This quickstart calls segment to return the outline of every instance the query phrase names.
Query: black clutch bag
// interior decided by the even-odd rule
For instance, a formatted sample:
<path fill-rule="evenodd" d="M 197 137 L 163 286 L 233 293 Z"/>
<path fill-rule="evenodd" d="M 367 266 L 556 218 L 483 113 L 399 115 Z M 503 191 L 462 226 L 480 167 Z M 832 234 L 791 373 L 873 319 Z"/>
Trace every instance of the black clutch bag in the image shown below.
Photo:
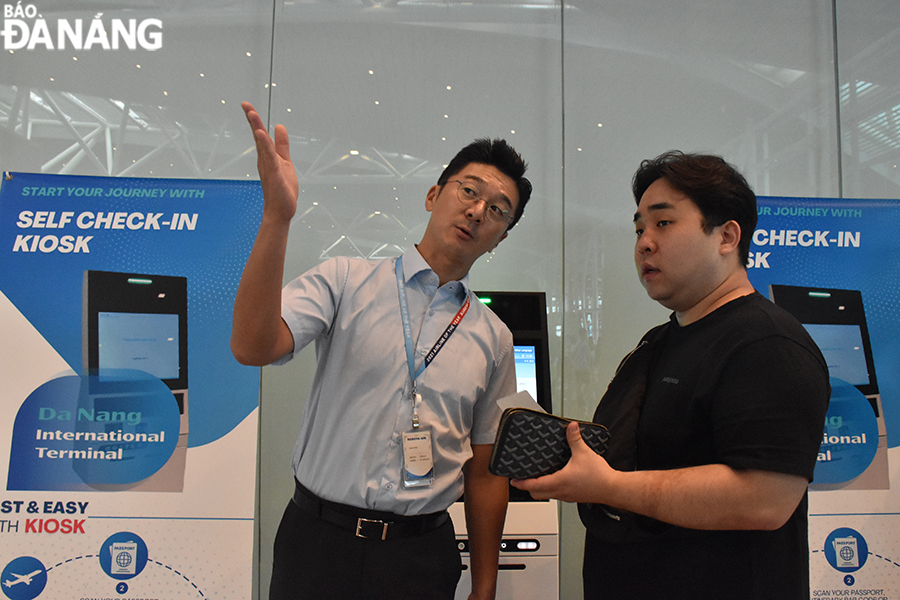
<path fill-rule="evenodd" d="M 566 437 L 566 428 L 572 420 L 529 409 L 519 408 L 509 408 L 503 412 L 492 452 L 489 469 L 492 474 L 513 479 L 533 478 L 552 473 L 562 468 L 569 460 L 571 453 Z M 589 447 L 602 456 L 610 440 L 610 432 L 603 425 L 579 421 L 582 437 Z"/>

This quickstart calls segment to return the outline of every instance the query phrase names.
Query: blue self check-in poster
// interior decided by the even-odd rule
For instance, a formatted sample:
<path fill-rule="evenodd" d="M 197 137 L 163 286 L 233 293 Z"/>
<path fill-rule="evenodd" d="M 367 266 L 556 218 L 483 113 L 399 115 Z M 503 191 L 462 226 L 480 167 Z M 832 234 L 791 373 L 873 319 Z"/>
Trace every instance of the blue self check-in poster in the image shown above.
<path fill-rule="evenodd" d="M 131 597 L 244 598 L 250 597 L 259 370 L 238 365 L 229 350 L 233 296 L 257 229 L 262 200 L 259 182 L 118 178 L 6 173 L 0 185 L 0 319 L 4 341 L 0 354 L 0 479 L 5 487 L 0 496 L 0 599 Z"/>
<path fill-rule="evenodd" d="M 752 239 L 749 274 L 755 288 L 798 318 L 819 346 L 828 364 L 833 389 L 815 473 L 815 480 L 810 486 L 810 525 L 811 581 L 813 596 L 900 598 L 900 528 L 900 480 L 897 476 L 900 458 L 900 346 L 896 342 L 900 327 L 900 247 L 895 228 L 900 219 L 900 200 L 835 199 L 760 197 L 758 201 L 759 220 Z"/>

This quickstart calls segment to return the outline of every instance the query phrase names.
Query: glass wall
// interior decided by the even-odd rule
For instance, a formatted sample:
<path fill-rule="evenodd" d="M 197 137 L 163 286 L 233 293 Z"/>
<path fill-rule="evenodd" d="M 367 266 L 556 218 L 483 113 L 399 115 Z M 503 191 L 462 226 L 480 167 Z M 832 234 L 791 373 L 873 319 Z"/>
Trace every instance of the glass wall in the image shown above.
<path fill-rule="evenodd" d="M 239 102 L 250 100 L 270 124 L 285 123 L 301 183 L 300 208 L 292 228 L 287 269 L 290 278 L 328 256 L 392 257 L 419 240 L 426 224 L 425 194 L 454 152 L 476 137 L 506 137 L 528 160 L 535 192 L 522 221 L 495 252 L 476 263 L 471 277 L 476 290 L 547 291 L 555 412 L 577 418 L 589 418 L 617 363 L 646 329 L 666 318 L 666 312 L 645 297 L 633 271 L 630 178 L 641 160 L 673 148 L 718 153 L 740 167 L 760 195 L 895 198 L 900 196 L 898 160 L 900 9 L 894 1 L 670 0 L 476 1 L 400 0 L 206 0 L 187 3 L 164 0 L 53 1 L 4 5 L 0 67 L 0 169 L 90 175 L 255 179 L 255 155 Z M 260 451 L 258 577 L 260 596 L 265 597 L 274 531 L 291 491 L 290 452 L 311 375 L 312 350 L 287 367 L 263 369 Z M 572 507 L 562 507 L 561 598 L 579 599 L 582 528 Z M 58 35 L 64 21 L 71 35 Z"/>
<path fill-rule="evenodd" d="M 900 4 L 886 0 L 882 0 L 868 4 L 863 11 L 853 2 L 838 0 L 836 29 L 839 49 L 837 71 L 841 152 L 842 190 L 844 196 L 856 198 L 897 198 L 900 185 L 900 139 L 897 134 L 900 123 L 900 72 L 895 68 L 900 56 Z"/>

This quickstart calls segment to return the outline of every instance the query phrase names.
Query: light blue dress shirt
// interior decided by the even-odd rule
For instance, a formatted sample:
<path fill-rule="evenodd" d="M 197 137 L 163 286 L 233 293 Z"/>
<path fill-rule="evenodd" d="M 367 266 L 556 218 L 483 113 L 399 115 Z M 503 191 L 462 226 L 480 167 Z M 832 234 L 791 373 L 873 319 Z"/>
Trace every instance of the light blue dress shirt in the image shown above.
<path fill-rule="evenodd" d="M 412 431 L 413 402 L 408 397 L 410 384 L 394 261 L 341 258 L 330 259 L 289 283 L 282 292 L 282 315 L 294 337 L 294 352 L 276 362 L 285 363 L 310 342 L 315 341 L 317 368 L 293 455 L 293 469 L 299 482 L 322 498 L 354 506 L 406 515 L 437 512 L 458 500 L 463 491 L 462 467 L 472 455 L 471 444 L 492 444 L 501 412 L 495 401 L 516 391 L 512 334 L 499 318 L 472 295 L 470 308 L 456 330 L 417 381 L 417 392 L 423 397 L 418 412 L 421 428 L 432 431 L 435 481 L 432 486 L 406 489 L 401 485 L 403 432 Z M 415 348 L 416 368 L 455 316 L 469 293 L 467 277 L 438 287 L 439 279 L 414 246 L 403 255 L 402 265 Z"/>

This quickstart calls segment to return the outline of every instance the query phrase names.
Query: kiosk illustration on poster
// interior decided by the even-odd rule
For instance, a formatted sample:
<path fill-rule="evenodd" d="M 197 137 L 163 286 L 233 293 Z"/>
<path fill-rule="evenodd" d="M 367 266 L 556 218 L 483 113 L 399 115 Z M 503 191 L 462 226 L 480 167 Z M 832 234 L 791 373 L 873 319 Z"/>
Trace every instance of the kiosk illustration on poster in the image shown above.
<path fill-rule="evenodd" d="M 889 489 L 888 450 L 887 434 L 881 397 L 877 383 L 872 352 L 861 292 L 857 290 L 819 288 L 772 284 L 768 287 L 770 299 L 796 317 L 805 327 L 822 352 L 828 365 L 833 389 L 814 481 L 809 487 L 813 490 L 868 490 Z"/>
<path fill-rule="evenodd" d="M 83 289 L 82 357 L 85 374 L 96 374 L 90 381 L 96 388 L 87 395 L 94 405 L 114 405 L 120 400 L 115 387 L 104 387 L 104 383 L 123 371 L 141 371 L 158 378 L 170 388 L 180 414 L 180 431 L 174 452 L 161 469 L 151 476 L 134 484 L 92 485 L 96 489 L 146 491 L 182 491 L 188 443 L 188 391 L 187 280 L 183 277 L 87 270 L 84 274 Z M 83 468 L 88 468 L 91 463 L 85 462 Z"/>

